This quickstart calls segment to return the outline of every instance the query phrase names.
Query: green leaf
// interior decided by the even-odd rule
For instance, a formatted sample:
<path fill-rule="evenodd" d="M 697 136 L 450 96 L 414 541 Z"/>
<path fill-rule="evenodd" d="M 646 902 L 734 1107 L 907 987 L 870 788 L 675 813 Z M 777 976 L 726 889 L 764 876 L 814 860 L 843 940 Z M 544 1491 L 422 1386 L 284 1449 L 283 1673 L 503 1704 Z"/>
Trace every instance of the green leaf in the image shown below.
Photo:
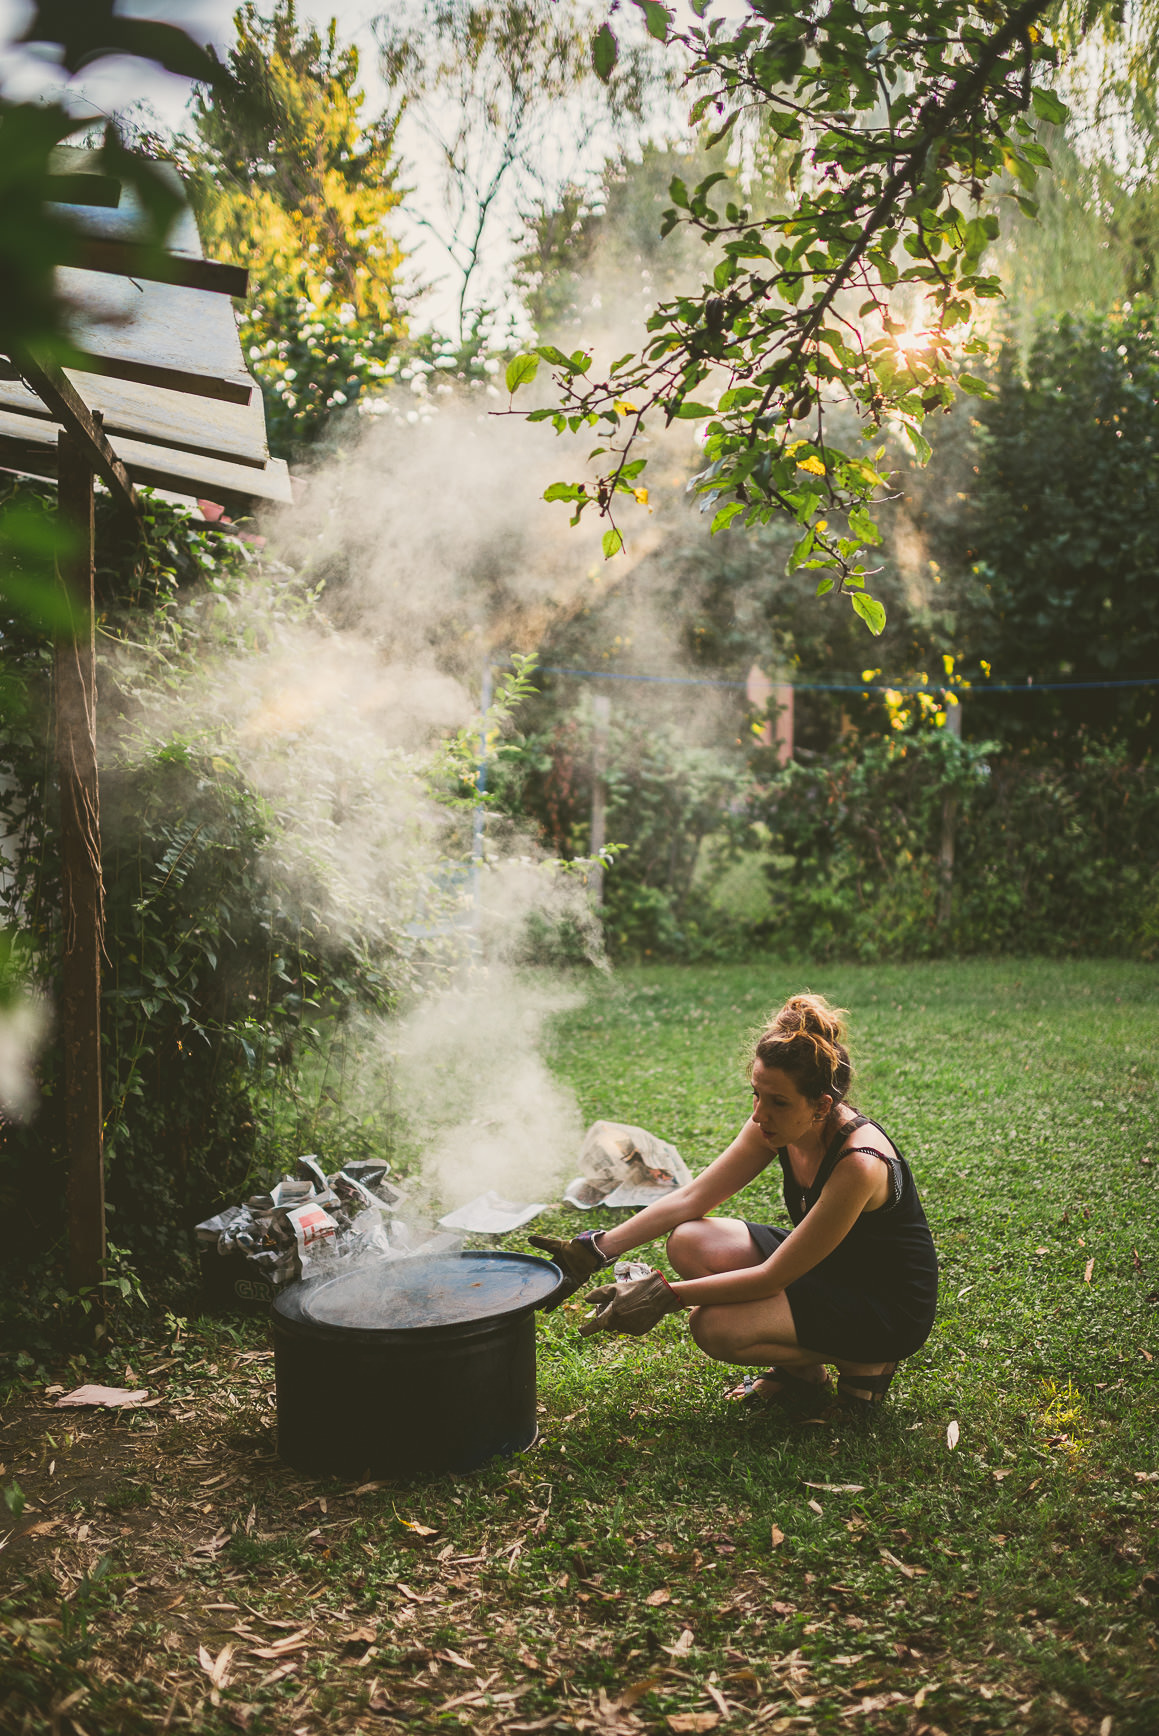
<path fill-rule="evenodd" d="M 1032 93 L 1032 105 L 1036 114 L 1043 120 L 1053 125 L 1062 125 L 1069 116 L 1069 108 L 1051 91 L 1037 87 Z"/>
<path fill-rule="evenodd" d="M 854 611 L 860 616 L 875 636 L 882 632 L 886 622 L 886 612 L 880 601 L 859 590 L 851 595 L 851 600 Z"/>
<path fill-rule="evenodd" d="M 593 37 L 591 55 L 593 68 L 601 82 L 607 83 L 616 65 L 620 53 L 617 38 L 608 24 L 604 22 Z"/>
<path fill-rule="evenodd" d="M 565 353 L 554 345 L 540 345 L 535 353 L 551 365 L 566 369 L 570 367 L 569 359 Z"/>
<path fill-rule="evenodd" d="M 508 391 L 512 394 L 523 385 L 535 380 L 539 364 L 539 356 L 534 353 L 516 355 L 507 366 L 505 379 Z"/>
<path fill-rule="evenodd" d="M 635 3 L 644 14 L 647 31 L 655 39 L 661 42 L 667 42 L 671 17 L 666 7 L 657 0 L 635 0 Z"/>
<path fill-rule="evenodd" d="M 684 401 L 675 412 L 675 416 L 680 419 L 699 419 L 715 415 L 716 411 L 711 407 L 692 401 Z"/>
<path fill-rule="evenodd" d="M 741 501 L 733 501 L 728 503 L 717 512 L 712 521 L 711 528 L 711 534 L 715 534 L 719 531 L 726 529 L 731 521 L 746 510 L 746 503 Z"/>
<path fill-rule="evenodd" d="M 620 531 L 613 527 L 603 534 L 602 549 L 605 560 L 609 559 L 616 555 L 623 548 L 623 539 Z"/>
<path fill-rule="evenodd" d="M 904 427 L 919 463 L 924 466 L 928 463 L 932 453 L 932 446 L 920 432 L 907 422 Z"/>
<path fill-rule="evenodd" d="M 728 115 L 721 125 L 708 135 L 705 141 L 705 149 L 711 149 L 723 141 L 731 132 L 739 117 L 739 109 Z"/>
<path fill-rule="evenodd" d="M 995 394 L 983 379 L 968 373 L 964 373 L 959 376 L 958 383 L 961 389 L 971 395 L 984 398 L 993 398 Z"/>
<path fill-rule="evenodd" d="M 580 490 L 577 485 L 563 482 L 552 483 L 544 492 L 543 499 L 548 502 L 561 501 L 574 501 L 580 497 Z"/>

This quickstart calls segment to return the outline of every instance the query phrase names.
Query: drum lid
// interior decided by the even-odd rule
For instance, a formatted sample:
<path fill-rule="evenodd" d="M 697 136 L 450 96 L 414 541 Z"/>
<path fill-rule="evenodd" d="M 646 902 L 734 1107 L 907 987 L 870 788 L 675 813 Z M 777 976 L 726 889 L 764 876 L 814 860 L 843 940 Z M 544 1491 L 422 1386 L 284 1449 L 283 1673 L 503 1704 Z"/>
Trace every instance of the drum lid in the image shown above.
<path fill-rule="evenodd" d="M 482 1251 L 359 1262 L 347 1271 L 290 1286 L 275 1299 L 274 1309 L 287 1317 L 337 1329 L 400 1331 L 469 1323 L 539 1306 L 558 1287 L 562 1274 L 551 1262 L 531 1255 Z"/>

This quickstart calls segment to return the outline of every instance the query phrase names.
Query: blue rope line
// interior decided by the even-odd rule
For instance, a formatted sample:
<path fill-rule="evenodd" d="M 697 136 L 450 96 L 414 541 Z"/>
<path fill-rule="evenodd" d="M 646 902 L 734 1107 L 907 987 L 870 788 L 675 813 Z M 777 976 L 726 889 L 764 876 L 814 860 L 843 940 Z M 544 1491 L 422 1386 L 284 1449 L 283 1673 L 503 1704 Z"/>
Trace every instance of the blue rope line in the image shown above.
<path fill-rule="evenodd" d="M 1122 689 L 1159 687 L 1158 676 L 1107 681 L 1044 682 L 1018 684 L 991 684 L 968 688 L 901 686 L 885 684 L 853 684 L 773 681 L 774 687 L 787 686 L 793 690 L 866 694 L 900 693 L 904 695 L 954 693 L 961 697 L 976 697 L 999 693 L 1030 694 L 1058 691 Z M 567 667 L 538 665 L 539 672 L 586 678 L 670 685 L 692 685 L 745 691 L 747 682 L 713 679 L 630 674 L 608 670 L 597 671 Z"/>

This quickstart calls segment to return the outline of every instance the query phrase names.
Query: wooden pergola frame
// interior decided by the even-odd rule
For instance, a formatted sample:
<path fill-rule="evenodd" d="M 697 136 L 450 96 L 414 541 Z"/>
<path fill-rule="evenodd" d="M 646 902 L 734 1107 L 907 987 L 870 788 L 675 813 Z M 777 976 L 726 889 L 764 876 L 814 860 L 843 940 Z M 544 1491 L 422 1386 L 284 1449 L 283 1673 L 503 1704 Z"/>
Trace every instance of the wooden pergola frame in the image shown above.
<path fill-rule="evenodd" d="M 230 300 L 246 295 L 246 271 L 204 259 L 188 206 L 165 253 L 143 246 L 141 214 L 125 187 L 97 169 L 91 153 L 62 147 L 54 190 L 63 217 L 78 233 L 77 263 L 61 273 L 63 293 L 75 306 L 69 367 L 25 353 L 13 354 L 0 374 L 0 469 L 56 480 L 61 523 L 68 528 L 57 570 L 68 605 L 69 629 L 57 637 L 54 662 L 55 756 L 60 792 L 63 955 L 59 1020 L 64 1062 L 65 1133 L 68 1152 L 68 1234 L 70 1287 L 92 1299 L 100 1321 L 106 1242 L 101 1045 L 101 965 L 104 937 L 95 644 L 94 478 L 107 488 L 126 523 L 141 528 L 136 483 L 157 485 L 245 512 L 256 500 L 292 501 L 287 467 L 268 457 L 260 395 L 244 367 Z"/>

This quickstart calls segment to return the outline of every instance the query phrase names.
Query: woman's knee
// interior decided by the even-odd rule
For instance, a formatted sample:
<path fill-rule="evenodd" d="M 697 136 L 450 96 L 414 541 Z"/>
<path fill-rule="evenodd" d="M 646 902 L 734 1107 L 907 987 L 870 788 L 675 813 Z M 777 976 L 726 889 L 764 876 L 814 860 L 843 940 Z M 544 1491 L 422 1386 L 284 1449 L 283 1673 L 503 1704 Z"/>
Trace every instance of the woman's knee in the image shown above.
<path fill-rule="evenodd" d="M 728 1307 L 719 1305 L 701 1305 L 690 1312 L 689 1327 L 692 1338 L 702 1352 L 714 1360 L 730 1361 L 736 1348 L 735 1333 L 730 1327 Z"/>
<path fill-rule="evenodd" d="M 738 1221 L 723 1219 L 692 1219 L 678 1225 L 670 1232 L 667 1243 L 667 1254 L 674 1268 L 682 1277 L 691 1278 L 735 1270 L 759 1262 L 759 1256 L 744 1225 Z"/>
<path fill-rule="evenodd" d="M 673 1267 L 683 1277 L 703 1276 L 713 1269 L 707 1261 L 712 1234 L 709 1224 L 703 1219 L 695 1219 L 678 1224 L 669 1234 L 666 1245 L 666 1252 Z"/>

